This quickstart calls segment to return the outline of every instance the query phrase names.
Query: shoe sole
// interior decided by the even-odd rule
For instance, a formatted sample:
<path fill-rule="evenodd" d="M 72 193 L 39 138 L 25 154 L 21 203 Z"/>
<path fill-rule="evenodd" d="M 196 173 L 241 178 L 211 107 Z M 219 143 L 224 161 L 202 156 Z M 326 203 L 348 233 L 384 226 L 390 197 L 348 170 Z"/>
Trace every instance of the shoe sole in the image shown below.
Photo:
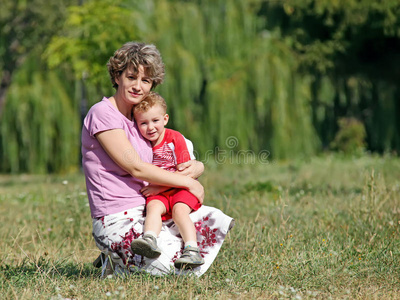
<path fill-rule="evenodd" d="M 192 269 L 200 266 L 204 264 L 204 262 L 192 263 L 179 262 L 175 262 L 174 266 L 178 269 Z"/>
<path fill-rule="evenodd" d="M 156 258 L 160 256 L 161 254 L 161 252 L 152 249 L 150 245 L 145 241 L 141 239 L 136 239 L 138 240 L 134 240 L 131 244 L 131 249 L 133 253 L 149 258 Z"/>

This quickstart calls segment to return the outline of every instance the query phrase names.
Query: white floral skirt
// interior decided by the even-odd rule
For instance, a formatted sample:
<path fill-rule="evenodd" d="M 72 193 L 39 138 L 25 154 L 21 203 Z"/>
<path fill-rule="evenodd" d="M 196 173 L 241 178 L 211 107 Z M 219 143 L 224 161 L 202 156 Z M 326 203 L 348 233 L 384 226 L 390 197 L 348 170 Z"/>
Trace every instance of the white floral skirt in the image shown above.
<path fill-rule="evenodd" d="M 175 224 L 172 219 L 163 222 L 162 230 L 157 240 L 157 244 L 163 253 L 157 258 L 153 259 L 143 257 L 132 253 L 130 246 L 132 241 L 142 235 L 145 219 L 143 215 L 145 205 L 93 220 L 93 236 L 97 246 L 102 252 L 106 258 L 102 263 L 103 274 L 106 269 L 106 265 L 111 263 L 115 275 L 125 275 L 134 272 L 147 272 L 154 275 L 181 274 L 193 274 L 200 276 L 206 272 L 216 257 L 228 232 L 234 226 L 234 220 L 218 209 L 204 205 L 198 210 L 189 214 L 195 225 L 197 233 L 197 240 L 200 251 L 205 261 L 204 264 L 192 270 L 179 270 L 174 267 L 175 260 L 179 258 L 183 251 L 184 243 Z"/>

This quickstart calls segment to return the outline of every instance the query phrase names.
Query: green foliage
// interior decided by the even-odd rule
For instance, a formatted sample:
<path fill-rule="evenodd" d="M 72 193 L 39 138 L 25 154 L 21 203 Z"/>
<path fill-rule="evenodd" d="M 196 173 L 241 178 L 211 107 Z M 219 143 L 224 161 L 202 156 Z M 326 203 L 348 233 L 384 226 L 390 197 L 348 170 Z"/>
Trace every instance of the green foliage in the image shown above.
<path fill-rule="evenodd" d="M 56 172 L 62 172 L 76 170 L 79 158 L 79 117 L 76 106 L 66 90 L 67 86 L 62 82 L 59 73 L 52 71 L 42 73 L 35 71 L 40 65 L 31 57 L 15 75 L 13 83 L 10 88 L 8 97 L 0 123 L 1 129 L 0 134 L 2 147 L 0 153 L 1 164 L 0 169 L 4 172 L 18 173 L 23 172 L 37 173 Z"/>
<path fill-rule="evenodd" d="M 77 1 L 75 0 L 56 0 L 52 1 L 42 0 L 33 0 L 29 1 L 23 0 L 0 0 L 0 66 L 0 78 L 1 82 L 0 89 L 0 114 L 4 104 L 7 91 L 13 79 L 13 73 L 22 65 L 29 55 L 35 54 L 39 59 L 49 40 L 62 25 L 66 11 L 66 7 Z"/>
<path fill-rule="evenodd" d="M 366 134 L 364 125 L 360 121 L 353 118 L 340 118 L 338 122 L 339 129 L 331 145 L 332 150 L 338 150 L 348 155 L 360 154 L 364 151 L 365 147 L 365 140 Z"/>
<path fill-rule="evenodd" d="M 272 2 L 270 6 L 271 10 L 265 10 L 265 14 L 269 16 L 277 10 L 283 12 L 280 19 L 267 20 L 270 26 L 279 26 L 283 33 L 293 39 L 293 46 L 299 54 L 302 65 L 309 69 L 316 70 L 322 73 L 335 70 L 353 74 L 358 68 L 371 68 L 368 72 L 376 72 L 375 66 L 386 62 L 385 66 L 393 70 L 397 67 L 389 63 L 393 59 L 399 59 L 394 53 L 400 46 L 396 41 L 400 36 L 399 24 L 400 2 L 396 0 L 387 0 L 384 4 L 380 1 L 370 0 L 341 0 L 337 1 L 317 0 L 290 0 L 283 3 Z M 379 53 L 385 53 L 387 57 L 378 57 Z M 385 70 L 386 74 L 390 73 Z"/>
<path fill-rule="evenodd" d="M 313 74 L 312 87 L 312 114 L 313 124 L 324 146 L 328 146 L 334 137 L 337 120 L 343 117 L 350 116 L 360 119 L 365 125 L 367 133 L 367 146 L 369 150 L 382 152 L 390 150 L 400 150 L 400 134 L 393 134 L 400 131 L 400 123 L 393 121 L 399 110 L 398 102 L 399 98 L 400 58 L 400 18 L 400 2 L 396 0 L 381 1 L 373 0 L 326 1 L 306 0 L 290 0 L 282 2 L 266 2 L 259 13 L 265 18 L 265 28 L 274 28 L 281 33 L 287 43 L 296 53 L 301 74 Z M 330 95 L 325 93 L 327 85 L 331 85 Z"/>
<path fill-rule="evenodd" d="M 144 39 L 136 24 L 141 22 L 140 20 L 141 16 L 134 11 L 120 5 L 122 1 L 102 0 L 104 1 L 85 1 L 83 5 L 79 6 L 70 6 L 68 9 L 68 17 L 60 34 L 53 36 L 52 40 L 45 53 L 48 63 L 50 67 L 58 67 L 61 63 L 70 65 L 77 79 L 86 79 L 97 87 L 101 87 L 99 92 L 111 92 L 111 90 L 107 73 L 106 64 L 109 58 L 115 50 L 128 40 L 139 40 Z"/>
<path fill-rule="evenodd" d="M 62 26 L 67 6 L 77 2 L 72 0 L 59 0 L 51 1 L 41 0 L 25 1 L 19 0 L 15 1 L 1 0 L 0 21 L 0 77 L 1 81 L 0 92 L 0 160 L 0 172 L 32 172 L 36 173 L 69 171 L 77 168 L 79 151 L 79 122 L 76 116 L 77 108 L 71 97 L 71 77 L 64 73 L 61 79 L 60 72 L 50 71 L 44 66 L 41 56 L 50 39 Z"/>
<path fill-rule="evenodd" d="M 349 159 L 339 154 L 313 158 L 306 162 L 302 159 L 288 163 L 272 163 L 268 165 L 234 164 L 217 165 L 200 179 L 207 191 L 206 204 L 217 207 L 236 219 L 236 225 L 229 233 L 216 259 L 207 272 L 200 278 L 172 276 L 159 277 L 143 274 L 124 279 L 98 279 L 99 270 L 90 265 L 99 253 L 91 235 L 92 227 L 83 174 L 60 176 L 36 175 L 0 176 L 0 217 L 2 224 L 0 235 L 0 292 L 3 299 L 50 299 L 54 298 L 87 299 L 277 299 L 400 299 L 400 226 L 399 222 L 400 160 L 393 157 L 363 156 Z"/>
<path fill-rule="evenodd" d="M 318 145 L 309 116 L 309 100 L 308 81 L 295 75 L 296 63 L 289 49 L 274 36 L 263 36 L 258 30 L 257 5 L 239 1 L 177 1 L 155 0 L 140 4 L 132 1 L 109 2 L 110 1 L 88 1 L 81 7 L 71 8 L 62 36 L 55 37 L 46 52 L 51 66 L 57 66 L 64 62 L 70 62 L 78 79 L 83 74 L 87 75 L 89 85 L 99 82 L 106 74 L 105 61 L 114 50 L 129 40 L 140 40 L 156 44 L 163 56 L 166 66 L 167 75 L 165 84 L 159 87 L 160 93 L 167 99 L 172 126 L 194 141 L 197 149 L 201 155 L 220 148 L 236 151 L 250 149 L 254 151 L 269 150 L 273 156 L 282 158 L 314 153 Z M 106 7 L 120 17 L 112 22 L 103 13 Z M 226 143 L 231 136 L 238 140 L 233 148 Z M 105 34 L 101 26 L 110 27 L 106 30 L 119 34 Z M 98 98 L 90 99 L 90 103 L 97 102 Z M 105 47 L 99 47 L 100 39 Z"/>
<path fill-rule="evenodd" d="M 128 0 L 47 1 L 43 0 L 23 1 L 0 0 L 0 58 L 0 110 L 2 122 L 6 128 L 17 128 L 15 119 L 24 119 L 25 110 L 17 108 L 21 81 L 14 74 L 15 70 L 26 70 L 30 60 L 36 60 L 38 64 L 32 76 L 47 82 L 47 68 L 42 68 L 42 58 L 57 73 L 69 98 L 69 105 L 76 115 L 88 109 L 80 98 L 86 98 L 88 106 L 113 93 L 105 64 L 114 51 L 127 41 L 138 40 L 156 44 L 163 56 L 167 71 L 166 80 L 158 89 L 168 102 L 172 127 L 181 131 L 194 142 L 199 159 L 224 151 L 260 153 L 267 151 L 275 158 L 307 157 L 330 145 L 338 131 L 337 122 L 342 117 L 354 117 L 364 124 L 366 132 L 365 147 L 369 150 L 383 152 L 400 150 L 400 123 L 396 118 L 400 111 L 399 69 L 400 37 L 399 25 L 400 1 L 361 0 L 339 1 L 291 0 L 287 1 L 159 0 L 138 1 Z M 2 128 L 2 134 L 14 138 L 0 138 L 0 155 L 5 160 L 0 165 L 1 172 L 32 170 L 25 161 L 30 154 L 23 154 L 20 143 L 27 138 L 15 137 Z M 74 121 L 69 126 L 58 128 L 68 136 L 78 139 L 60 147 L 66 150 L 79 142 L 80 123 Z M 68 156 L 63 154 L 63 158 L 53 158 L 60 163 L 42 166 L 38 169 L 59 171 L 71 162 L 60 162 Z M 42 122 L 37 131 L 52 132 L 53 128 L 41 129 L 52 122 Z M 30 144 L 42 143 L 35 134 Z M 48 86 L 49 90 L 58 89 L 56 84 Z M 41 106 L 40 101 L 32 101 L 31 105 Z M 52 151 L 53 156 L 61 156 L 60 151 Z M 6 93 L 13 80 L 14 88 Z M 6 104 L 10 98 L 15 104 Z M 9 114 L 16 114 L 14 121 Z"/>
<path fill-rule="evenodd" d="M 70 5 L 78 2 L 73 0 L 54 0 L 50 2 L 45 0 L 33 0 L 29 1 L 23 0 L 17 0 L 13 1 L 5 0 L 1 0 L 0 3 L 2 9 L 0 13 L 1 35 L 2 41 L 5 42 L 1 44 L 2 54 L 13 55 L 13 57 L 6 57 L 10 60 L 15 61 L 19 55 L 26 54 L 32 51 L 32 48 L 40 47 L 42 49 L 45 47 L 49 39 L 62 25 L 64 17 L 66 13 L 66 8 Z M 10 61 L 3 60 L 2 64 L 10 63 Z M 41 43 L 37 42 L 41 39 Z M 5 66 L 1 65 L 2 69 Z"/>

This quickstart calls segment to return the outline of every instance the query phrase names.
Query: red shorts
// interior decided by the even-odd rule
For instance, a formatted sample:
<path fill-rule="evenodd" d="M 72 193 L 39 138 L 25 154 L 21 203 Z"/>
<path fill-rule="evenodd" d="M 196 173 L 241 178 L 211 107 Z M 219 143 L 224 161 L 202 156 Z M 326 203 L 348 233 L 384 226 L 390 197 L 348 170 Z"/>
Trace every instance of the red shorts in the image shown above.
<path fill-rule="evenodd" d="M 148 203 L 153 200 L 159 200 L 165 205 L 166 209 L 166 213 L 162 217 L 162 221 L 167 220 L 172 218 L 172 209 L 175 204 L 179 202 L 187 204 L 193 211 L 197 211 L 201 206 L 199 200 L 191 193 L 184 189 L 179 189 L 175 188 L 162 193 L 157 195 L 148 197 L 145 203 Z"/>

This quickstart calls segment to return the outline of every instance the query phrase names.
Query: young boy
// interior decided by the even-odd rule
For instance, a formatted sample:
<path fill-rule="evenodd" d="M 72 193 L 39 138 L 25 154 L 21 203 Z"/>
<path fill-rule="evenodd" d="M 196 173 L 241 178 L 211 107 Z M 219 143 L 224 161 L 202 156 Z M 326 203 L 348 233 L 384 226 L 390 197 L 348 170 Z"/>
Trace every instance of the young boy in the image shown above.
<path fill-rule="evenodd" d="M 194 225 L 189 216 L 191 212 L 200 208 L 201 204 L 196 197 L 186 190 L 174 188 L 153 196 L 147 197 L 146 206 L 146 217 L 143 238 L 136 239 L 131 243 L 131 248 L 134 253 L 151 258 L 158 257 L 162 251 L 158 248 L 156 240 L 160 232 L 163 220 L 173 219 L 178 228 L 185 243 L 184 251 L 180 258 L 176 260 L 174 264 L 176 268 L 193 268 L 202 265 L 204 262 L 197 245 L 196 231 Z M 175 172 L 178 164 L 182 163 L 194 158 L 192 151 L 193 147 L 190 141 L 186 140 L 180 132 L 165 128 L 170 116 L 166 114 L 167 106 L 165 100 L 158 94 L 154 92 L 150 92 L 148 96 L 140 103 L 134 107 L 134 116 L 138 127 L 143 137 L 149 140 L 153 148 L 153 164 L 169 171 Z"/>

